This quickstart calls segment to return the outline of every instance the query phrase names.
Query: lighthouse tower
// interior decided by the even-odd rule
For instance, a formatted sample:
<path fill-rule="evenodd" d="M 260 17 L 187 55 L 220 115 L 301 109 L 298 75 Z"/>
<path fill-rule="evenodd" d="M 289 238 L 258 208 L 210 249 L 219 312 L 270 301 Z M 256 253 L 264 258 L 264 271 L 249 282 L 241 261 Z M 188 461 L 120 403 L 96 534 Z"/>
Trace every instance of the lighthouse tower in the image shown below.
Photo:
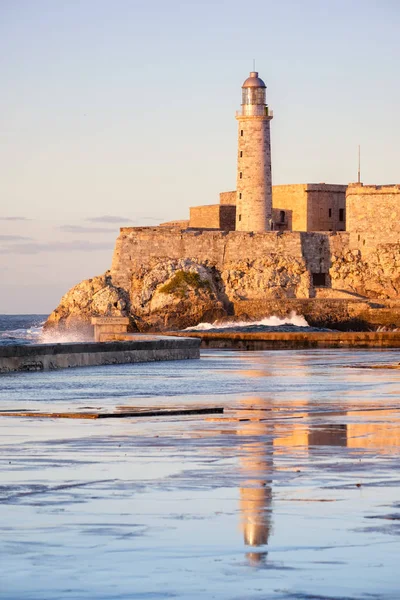
<path fill-rule="evenodd" d="M 238 142 L 236 230 L 260 232 L 271 230 L 272 206 L 271 151 L 270 146 L 270 122 L 272 118 L 272 113 L 266 103 L 266 85 L 256 72 L 251 72 L 242 87 L 242 101 L 241 110 L 235 115 L 238 122 Z"/>

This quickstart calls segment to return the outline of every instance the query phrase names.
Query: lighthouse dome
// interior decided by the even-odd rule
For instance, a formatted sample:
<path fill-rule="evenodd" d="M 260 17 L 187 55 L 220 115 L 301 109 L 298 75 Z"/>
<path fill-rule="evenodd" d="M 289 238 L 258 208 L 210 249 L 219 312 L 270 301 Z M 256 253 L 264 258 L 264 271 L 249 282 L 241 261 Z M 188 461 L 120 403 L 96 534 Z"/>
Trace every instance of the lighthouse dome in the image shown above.
<path fill-rule="evenodd" d="M 258 76 L 258 72 L 252 71 L 254 72 L 250 72 L 250 76 L 247 78 L 243 84 L 242 88 L 266 88 L 266 86 L 263 80 Z"/>

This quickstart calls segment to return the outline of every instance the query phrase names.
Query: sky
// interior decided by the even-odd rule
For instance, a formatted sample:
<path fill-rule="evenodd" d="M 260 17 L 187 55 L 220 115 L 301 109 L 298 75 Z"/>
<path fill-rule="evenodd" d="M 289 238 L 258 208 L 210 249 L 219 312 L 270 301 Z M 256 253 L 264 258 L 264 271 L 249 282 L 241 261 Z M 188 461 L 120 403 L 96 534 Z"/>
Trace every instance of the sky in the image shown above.
<path fill-rule="evenodd" d="M 400 77 L 400 1 L 394 0 L 254 0 L 248 5 L 242 0 L 151 0 L 0 0 L 0 130 L 0 313 L 48 313 L 56 307 L 62 295 L 81 280 L 100 274 L 110 267 L 115 240 L 121 226 L 154 225 L 167 220 L 188 218 L 189 206 L 217 203 L 219 191 L 235 190 L 237 127 L 235 112 L 240 107 L 241 87 L 256 59 L 256 67 L 267 86 L 267 100 L 275 115 L 271 125 L 273 183 L 347 183 L 357 179 L 357 145 L 361 144 L 362 181 L 368 184 L 400 183 Z"/>

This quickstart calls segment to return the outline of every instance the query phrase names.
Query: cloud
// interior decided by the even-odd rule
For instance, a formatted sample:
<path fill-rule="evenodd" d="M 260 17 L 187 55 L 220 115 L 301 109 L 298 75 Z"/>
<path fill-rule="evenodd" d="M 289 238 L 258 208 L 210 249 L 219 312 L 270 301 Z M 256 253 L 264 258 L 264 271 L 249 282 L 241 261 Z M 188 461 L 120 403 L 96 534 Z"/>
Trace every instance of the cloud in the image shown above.
<path fill-rule="evenodd" d="M 30 221 L 31 219 L 24 217 L 12 216 L 10 217 L 0 217 L 0 220 L 9 221 Z"/>
<path fill-rule="evenodd" d="M 15 244 L 11 246 L 0 247 L 0 254 L 37 254 L 43 252 L 94 252 L 102 250 L 112 250 L 112 244 L 108 243 L 95 243 L 84 240 L 76 240 L 69 242 L 52 242 L 44 243 L 36 242 L 21 244 Z"/>
<path fill-rule="evenodd" d="M 0 242 L 9 242 L 26 240 L 30 240 L 33 238 L 29 237 L 16 235 L 4 234 L 0 234 Z"/>
<path fill-rule="evenodd" d="M 115 228 L 97 227 L 84 226 L 74 225 L 64 225 L 57 228 L 62 231 L 70 233 L 104 233 L 111 232 L 115 233 Z"/>
<path fill-rule="evenodd" d="M 107 215 L 97 217 L 93 217 L 85 219 L 87 221 L 98 223 L 114 223 L 122 225 L 127 222 L 133 222 L 132 219 L 124 217 L 119 216 Z"/>

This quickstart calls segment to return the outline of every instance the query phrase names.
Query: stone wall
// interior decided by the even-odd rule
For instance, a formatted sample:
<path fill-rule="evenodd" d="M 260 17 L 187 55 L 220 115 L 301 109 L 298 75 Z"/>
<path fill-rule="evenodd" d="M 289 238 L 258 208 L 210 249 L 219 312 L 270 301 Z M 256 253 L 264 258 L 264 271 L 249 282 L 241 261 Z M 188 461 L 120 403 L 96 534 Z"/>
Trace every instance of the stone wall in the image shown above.
<path fill-rule="evenodd" d="M 172 227 L 176 228 L 185 229 L 190 226 L 189 225 L 189 220 L 176 220 L 172 221 L 166 222 L 160 224 L 159 226 L 162 227 Z"/>
<path fill-rule="evenodd" d="M 232 191 L 222 192 L 219 194 L 220 200 L 220 204 L 223 205 L 236 205 L 236 190 Z"/>
<path fill-rule="evenodd" d="M 179 260 L 186 257 L 198 263 L 218 268 L 220 272 L 236 264 L 264 259 L 271 257 L 281 260 L 279 267 L 282 273 L 289 262 L 296 261 L 304 265 L 304 269 L 313 272 L 328 272 L 330 263 L 330 246 L 326 235 L 317 233 L 307 234 L 296 232 L 274 232 L 256 233 L 212 231 L 178 231 L 171 229 L 145 228 L 122 228 L 116 243 L 111 270 L 113 284 L 129 290 L 132 274 L 156 260 Z"/>
<path fill-rule="evenodd" d="M 190 214 L 189 227 L 193 228 L 218 229 L 225 231 L 231 231 L 235 229 L 236 207 L 237 206 L 224 204 L 223 205 L 218 204 L 214 205 L 208 205 L 192 207 L 190 209 Z"/>
<path fill-rule="evenodd" d="M 349 184 L 346 196 L 347 222 L 347 230 L 351 232 L 358 232 L 368 234 L 368 238 L 371 234 L 377 234 L 377 239 L 386 240 L 390 237 L 392 241 L 399 238 L 400 228 L 400 185 L 376 186 L 365 186 L 361 184 Z"/>
<path fill-rule="evenodd" d="M 285 213 L 285 219 L 287 223 L 287 229 L 290 231 L 307 231 L 308 224 L 307 221 L 307 196 L 306 192 L 307 184 L 296 184 L 294 185 L 281 185 L 272 187 L 272 203 L 275 217 L 274 224 L 279 224 L 280 221 L 279 214 L 282 209 Z"/>
<path fill-rule="evenodd" d="M 282 228 L 292 231 L 345 231 L 345 198 L 346 186 L 325 184 L 293 184 L 293 185 L 272 186 L 272 199 L 274 224 L 277 229 Z M 285 212 L 283 221 L 281 217 L 281 211 Z"/>
<path fill-rule="evenodd" d="M 379 242 L 376 234 L 341 232 L 333 233 L 273 232 L 257 233 L 210 231 L 178 231 L 171 229 L 145 228 L 122 228 L 116 244 L 111 272 L 113 284 L 129 291 L 134 273 L 158 260 L 179 260 L 183 257 L 210 268 L 216 268 L 221 275 L 231 300 L 242 294 L 243 298 L 267 296 L 286 297 L 314 297 L 314 287 L 309 278 L 316 274 L 325 274 L 323 284 L 334 289 L 369 297 L 386 299 L 400 297 L 400 242 L 390 238 Z"/>
<path fill-rule="evenodd" d="M 191 338 L 154 337 L 154 339 L 137 339 L 132 341 L 100 343 L 77 343 L 22 345 L 11 345 L 0 347 L 0 374 L 18 371 L 34 371 L 55 370 L 63 368 L 123 364 L 170 360 L 196 359 L 200 357 L 199 350 L 200 341 Z"/>
<path fill-rule="evenodd" d="M 306 189 L 307 197 L 307 231 L 344 231 L 346 228 L 346 217 L 345 213 L 346 199 L 346 192 L 347 186 L 339 185 L 317 184 L 308 184 Z"/>

